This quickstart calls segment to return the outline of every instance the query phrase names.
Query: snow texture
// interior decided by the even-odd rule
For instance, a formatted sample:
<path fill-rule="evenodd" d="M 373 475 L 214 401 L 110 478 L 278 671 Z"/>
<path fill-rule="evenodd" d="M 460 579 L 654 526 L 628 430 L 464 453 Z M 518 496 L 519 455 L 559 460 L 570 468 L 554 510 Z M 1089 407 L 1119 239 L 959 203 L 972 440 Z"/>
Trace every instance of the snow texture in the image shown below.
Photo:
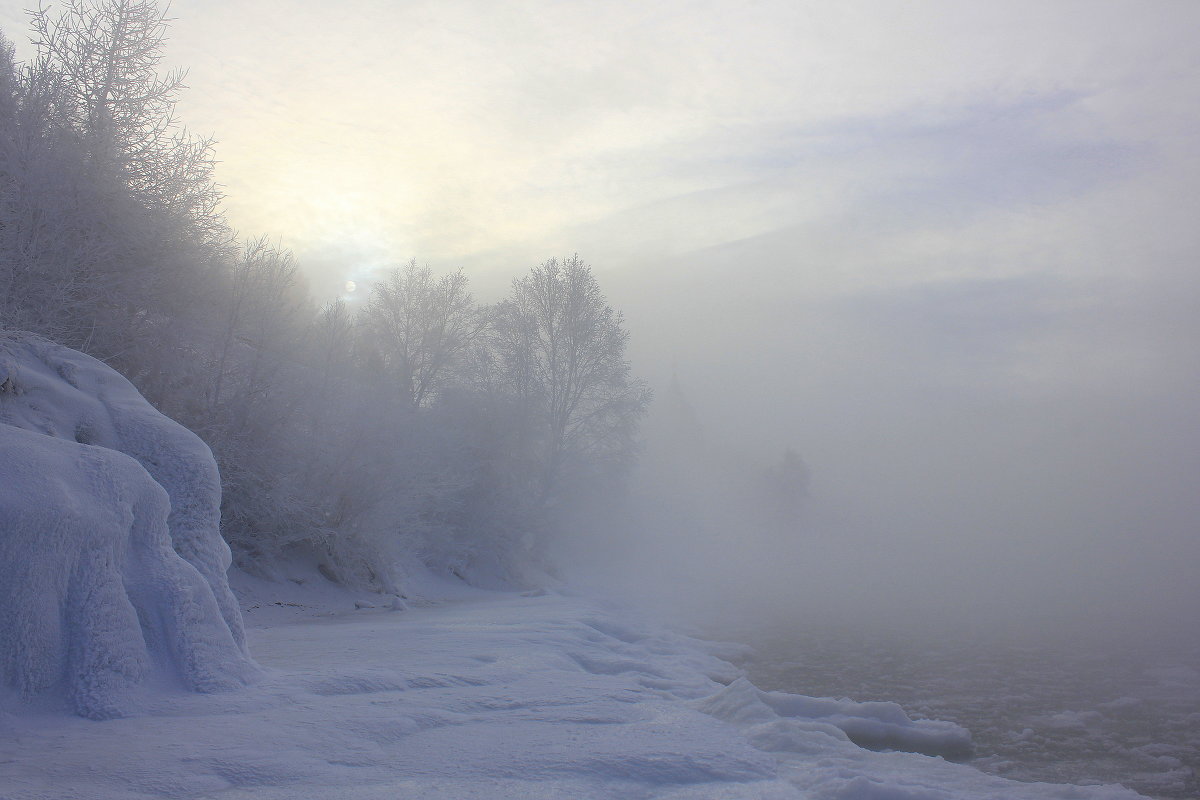
<path fill-rule="evenodd" d="M 277 800 L 333 796 L 342 800 L 508 798 L 759 800 L 1133 800 L 1139 795 L 1117 786 L 1080 787 L 1012 782 L 932 755 L 867 750 L 851 742 L 846 728 L 885 729 L 893 745 L 922 748 L 943 737 L 961 742 L 962 730 L 908 719 L 890 704 L 824 700 L 758 690 L 721 656 L 729 649 L 635 621 L 622 609 L 552 592 L 488 593 L 453 584 L 426 584 L 403 612 L 367 595 L 343 594 L 316 575 L 273 584 L 235 573 L 254 652 L 268 673 L 260 683 L 232 693 L 169 696 L 141 717 L 90 724 L 58 718 L 8 719 L 12 734 L 0 764 L 0 796 L 5 800 L 191 798 Z"/>
<path fill-rule="evenodd" d="M 128 381 L 97 360 L 25 333 L 0 336 L 0 690 L 6 703 L 63 695 L 80 715 L 95 718 L 117 717 L 129 710 L 133 690 L 155 675 L 175 677 L 191 690 L 208 691 L 241 685 L 257 671 L 246 652 L 241 613 L 225 579 L 231 556 L 219 533 L 220 480 L 210 451 L 199 438 L 153 409 Z"/>

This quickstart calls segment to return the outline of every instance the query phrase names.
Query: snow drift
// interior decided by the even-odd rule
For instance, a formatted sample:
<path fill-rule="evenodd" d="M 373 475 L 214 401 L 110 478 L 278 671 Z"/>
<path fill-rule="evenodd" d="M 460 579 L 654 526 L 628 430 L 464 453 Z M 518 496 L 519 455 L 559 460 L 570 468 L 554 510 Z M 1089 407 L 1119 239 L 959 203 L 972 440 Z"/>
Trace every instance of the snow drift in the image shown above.
<path fill-rule="evenodd" d="M 29 334 L 0 335 L 0 611 L 0 687 L 25 699 L 63 693 L 78 713 L 95 718 L 119 716 L 128 705 L 128 692 L 155 674 L 174 676 L 190 689 L 206 691 L 243 684 L 256 671 L 246 652 L 241 614 L 225 577 L 231 554 L 219 534 L 220 482 L 213 455 L 198 437 L 154 410 L 129 382 L 97 360 Z"/>

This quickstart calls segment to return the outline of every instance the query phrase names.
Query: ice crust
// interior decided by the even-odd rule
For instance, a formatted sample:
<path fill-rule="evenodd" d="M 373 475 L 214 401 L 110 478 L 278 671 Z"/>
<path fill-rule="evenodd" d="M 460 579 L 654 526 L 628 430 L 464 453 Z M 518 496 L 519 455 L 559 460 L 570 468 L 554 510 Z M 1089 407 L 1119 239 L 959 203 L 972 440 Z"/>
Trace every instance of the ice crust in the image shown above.
<path fill-rule="evenodd" d="M 154 410 L 128 381 L 97 360 L 25 333 L 0 336 L 0 684 L 8 703 L 63 696 L 80 715 L 95 718 L 119 716 L 130 709 L 131 691 L 155 676 L 174 678 L 190 689 L 206 691 L 242 685 L 256 670 L 246 651 L 241 614 L 225 577 L 231 556 L 219 533 L 220 482 L 212 454 L 198 437 Z"/>

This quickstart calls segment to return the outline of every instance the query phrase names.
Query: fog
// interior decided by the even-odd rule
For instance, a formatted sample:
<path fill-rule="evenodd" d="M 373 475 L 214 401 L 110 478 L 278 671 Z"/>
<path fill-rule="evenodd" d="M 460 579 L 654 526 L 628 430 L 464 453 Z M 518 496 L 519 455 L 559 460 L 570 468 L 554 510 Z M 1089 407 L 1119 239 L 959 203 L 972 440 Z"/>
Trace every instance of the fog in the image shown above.
<path fill-rule="evenodd" d="M 802 620 L 817 625 L 836 624 L 998 637 L 1077 634 L 1110 639 L 1192 637 L 1200 601 L 1191 567 L 1197 562 L 1196 425 L 1184 365 L 1198 362 L 1183 319 L 1171 320 L 1167 296 L 1049 314 L 1028 308 L 1047 301 L 1042 288 L 1017 282 L 795 304 L 759 297 L 759 315 L 729 308 L 738 301 L 681 290 L 673 308 L 700 309 L 696 342 L 637 342 L 638 351 L 658 379 L 659 403 L 649 427 L 643 490 L 653 498 L 652 524 L 638 529 L 617 572 L 632 571 L 655 590 L 654 599 L 695 619 L 710 614 Z M 812 473 L 799 522 L 786 532 L 761 524 L 755 499 L 739 494 L 738 479 L 753 480 L 778 460 L 785 446 L 798 449 Z M 705 465 L 695 465 L 693 450 L 663 452 L 662 433 L 671 426 L 670 373 L 676 374 L 703 430 Z M 678 329 L 635 303 L 628 307 L 631 329 Z"/>
<path fill-rule="evenodd" d="M 766 6 L 758 17 L 729 6 L 651 15 L 552 12 L 541 6 L 506 20 L 517 31 L 536 24 L 577 44 L 571 56 L 547 45 L 517 46 L 499 61 L 538 85 L 505 82 L 511 107 L 482 103 L 489 113 L 550 123 L 517 191 L 468 216 L 482 247 L 442 255 L 429 224 L 402 255 L 465 265 L 482 294 L 548 254 L 580 252 L 594 264 L 611 302 L 626 313 L 635 369 L 657 387 L 661 403 L 647 430 L 647 458 L 636 485 L 654 512 L 634 514 L 624 559 L 610 565 L 637 592 L 678 608 L 731 615 L 796 617 L 871 628 L 906 625 L 1001 636 L 1076 631 L 1117 638 L 1131 632 L 1169 637 L 1193 633 L 1200 597 L 1197 589 L 1200 433 L 1194 397 L 1200 365 L 1196 219 L 1198 59 L 1177 33 L 1197 20 L 1194 6 L 1116 4 L 928 7 L 904 16 L 867 4 L 829 11 Z M 800 522 L 788 535 L 762 529 L 738 484 L 777 461 L 786 446 L 801 453 L 813 475 Z M 696 412 L 716 471 L 679 484 L 670 455 L 654 439 L 673 374 Z M 503 154 L 529 128 L 514 121 L 484 140 Z M 498 53 L 470 25 L 451 34 L 474 52 Z M 601 564 L 620 534 L 608 531 L 584 563 Z M 547 216 L 548 197 L 568 208 Z"/>
<path fill-rule="evenodd" d="M 1051 130 L 1095 99 L 1062 92 L 1006 104 L 985 100 L 955 108 L 850 120 L 829 129 L 793 132 L 794 156 L 746 182 L 680 198 L 652 224 L 683 232 L 689 214 L 790 196 L 795 205 L 775 229 L 682 253 L 664 245 L 655 259 L 628 257 L 607 284 L 629 319 L 636 362 L 662 391 L 676 375 L 725 469 L 762 470 L 790 446 L 802 453 L 813 475 L 802 518 L 790 538 L 756 528 L 754 501 L 713 490 L 711 476 L 680 496 L 682 524 L 649 532 L 633 564 L 657 549 L 647 576 L 665 605 L 698 616 L 714 613 L 938 633 L 950 632 L 1000 638 L 1085 636 L 1124 645 L 1136 640 L 1194 640 L 1200 595 L 1190 567 L 1198 562 L 1197 421 L 1196 236 L 1186 219 L 1200 210 L 1178 177 L 1195 174 L 1195 152 L 1149 124 L 1127 138 Z M 1177 84 L 1156 84 L 1143 103 L 1196 93 L 1195 71 Z M 690 546 L 696 516 L 723 521 L 702 547 Z M 582 231 L 585 242 L 614 233 L 607 227 Z M 664 478 L 651 467 L 642 476 L 654 487 Z M 811 194 L 834 199 L 823 207 L 808 206 Z M 674 571 L 675 584 L 656 583 Z"/>
<path fill-rule="evenodd" d="M 548 258 L 578 253 L 592 265 L 612 305 L 624 311 L 634 368 L 660 396 L 646 428 L 645 457 L 630 486 L 637 499 L 617 524 L 565 544 L 582 578 L 615 582 L 631 595 L 698 619 L 708 615 L 1008 636 L 1076 631 L 1104 637 L 1195 635 L 1200 555 L 1200 426 L 1196 400 L 1200 352 L 1199 213 L 1200 58 L 1192 40 L 1200 8 L 1189 2 L 869 3 L 546 4 L 306 2 L 239 4 L 177 0 L 169 60 L 191 70 L 178 113 L 195 132 L 215 133 L 229 221 L 247 235 L 268 234 L 295 253 L 318 302 L 343 294 L 352 307 L 382 270 L 414 258 L 442 273 L 463 267 L 480 301 L 498 299 L 513 278 Z M 792 447 L 812 475 L 796 518 L 785 527 L 763 520 L 755 484 Z M 695 414 L 694 440 L 680 446 L 670 403 L 673 378 Z M 0 19 L 7 31 L 22 28 L 18 4 L 5 3 Z"/>
<path fill-rule="evenodd" d="M 722 607 L 730 603 L 863 625 L 916 625 L 933 632 L 948 626 L 988 635 L 1085 633 L 1091 636 L 1193 637 L 1200 600 L 1190 565 L 1197 563 L 1197 422 L 1193 400 L 1196 379 L 1195 276 L 1185 266 L 1188 235 L 1163 223 L 1175 209 L 1138 208 L 1135 192 L 1110 197 L 1112 215 L 1060 228 L 1028 212 L 1004 223 L 1012 238 L 993 249 L 962 232 L 956 221 L 924 224 L 902 235 L 938 237 L 942 269 L 891 263 L 885 285 L 861 285 L 852 275 L 899 237 L 879 215 L 864 214 L 847 234 L 842 251 L 818 261 L 804 255 L 812 230 L 782 231 L 655 266 L 675 278 L 649 278 L 648 269 L 622 286 L 631 329 L 660 334 L 635 336 L 634 348 L 660 388 L 675 371 L 712 441 L 743 452 L 748 468 L 770 464 L 787 445 L 802 453 L 813 474 L 803 519 L 791 541 L 755 542 L 756 532 L 731 526 L 730 541 L 681 575 L 685 604 Z M 723 507 L 723 519 L 751 518 L 752 508 Z M 1155 251 L 1155 261 L 1134 257 L 1135 241 Z M 653 299 L 633 287 L 635 281 L 659 287 Z"/>
<path fill-rule="evenodd" d="M 801 452 L 813 474 L 802 519 L 790 539 L 755 529 L 753 505 L 696 486 L 701 516 L 719 515 L 729 530 L 702 549 L 688 548 L 689 527 L 648 539 L 679 581 L 658 596 L 669 607 L 837 624 L 1006 637 L 1079 635 L 1113 641 L 1193 639 L 1200 598 L 1190 565 L 1197 563 L 1197 380 L 1195 236 L 1185 219 L 1200 209 L 1176 178 L 1194 169 L 1195 158 L 1143 140 L 1043 139 L 1046 124 L 1084 101 L 1058 96 L 1014 105 L 980 105 L 923 126 L 908 120 L 845 123 L 838 147 L 772 173 L 760 188 L 803 196 L 817 186 L 840 201 L 771 231 L 694 251 L 631 262 L 611 276 L 612 291 L 629 318 L 636 361 L 662 391 L 676 374 L 710 441 L 748 470 L 762 469 L 789 446 Z M 709 209 L 752 192 L 740 184 L 703 201 Z M 906 176 L 872 183 L 855 170 Z"/>

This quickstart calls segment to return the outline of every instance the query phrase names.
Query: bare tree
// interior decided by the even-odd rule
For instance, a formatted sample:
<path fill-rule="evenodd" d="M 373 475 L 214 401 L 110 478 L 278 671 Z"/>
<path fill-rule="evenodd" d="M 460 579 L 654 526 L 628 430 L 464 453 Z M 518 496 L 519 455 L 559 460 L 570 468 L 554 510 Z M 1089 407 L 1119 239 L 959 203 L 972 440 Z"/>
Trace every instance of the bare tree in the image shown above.
<path fill-rule="evenodd" d="M 166 387 L 160 377 L 172 371 L 170 362 L 191 351 L 187 340 L 208 325 L 202 308 L 213 286 L 220 284 L 230 238 L 217 207 L 220 197 L 213 180 L 210 143 L 190 137 L 175 123 L 174 104 L 183 74 L 158 75 L 167 21 L 152 0 L 71 0 L 56 14 L 43 7 L 31 14 L 37 55 L 0 96 L 0 243 L 0 324 L 32 329 L 112 363 L 159 402 Z"/>
<path fill-rule="evenodd" d="M 63 89 L 61 115 L 83 134 L 95 166 L 111 170 L 143 202 L 191 221 L 188 231 L 220 236 L 222 226 L 218 206 L 221 197 L 212 178 L 212 141 L 187 135 L 174 115 L 176 96 L 185 86 L 183 69 L 159 74 L 169 21 L 164 10 L 153 0 L 70 0 L 56 16 L 43 7 L 31 13 L 39 63 L 60 75 Z"/>
<path fill-rule="evenodd" d="M 396 390 L 407 404 L 415 408 L 426 406 L 455 376 L 455 371 L 481 332 L 484 323 L 469 291 L 466 276 L 460 271 L 436 279 L 429 267 L 418 268 L 413 260 L 406 267 L 393 269 L 384 280 L 375 285 L 365 310 L 369 358 L 395 386 Z"/>
<path fill-rule="evenodd" d="M 494 319 L 494 346 L 504 379 L 526 413 L 525 423 L 540 452 L 540 494 L 544 502 L 566 478 L 594 466 L 623 466 L 634 456 L 634 435 L 652 395 L 643 381 L 632 379 L 625 352 L 629 336 L 621 315 L 608 305 L 590 268 L 577 256 L 561 261 L 553 258 L 532 269 L 528 276 L 514 281 L 511 295 L 496 308 Z"/>
<path fill-rule="evenodd" d="M 307 297 L 291 253 L 271 245 L 265 236 L 246 242 L 242 256 L 234 266 L 229 296 L 225 300 L 226 325 L 215 343 L 212 359 L 214 375 L 209 387 L 207 401 L 210 408 L 218 410 L 225 422 L 237 428 L 244 426 L 254 407 L 261 405 L 276 393 L 271 388 L 278 374 L 301 343 Z M 271 415 L 277 417 L 280 409 L 276 408 Z"/>

